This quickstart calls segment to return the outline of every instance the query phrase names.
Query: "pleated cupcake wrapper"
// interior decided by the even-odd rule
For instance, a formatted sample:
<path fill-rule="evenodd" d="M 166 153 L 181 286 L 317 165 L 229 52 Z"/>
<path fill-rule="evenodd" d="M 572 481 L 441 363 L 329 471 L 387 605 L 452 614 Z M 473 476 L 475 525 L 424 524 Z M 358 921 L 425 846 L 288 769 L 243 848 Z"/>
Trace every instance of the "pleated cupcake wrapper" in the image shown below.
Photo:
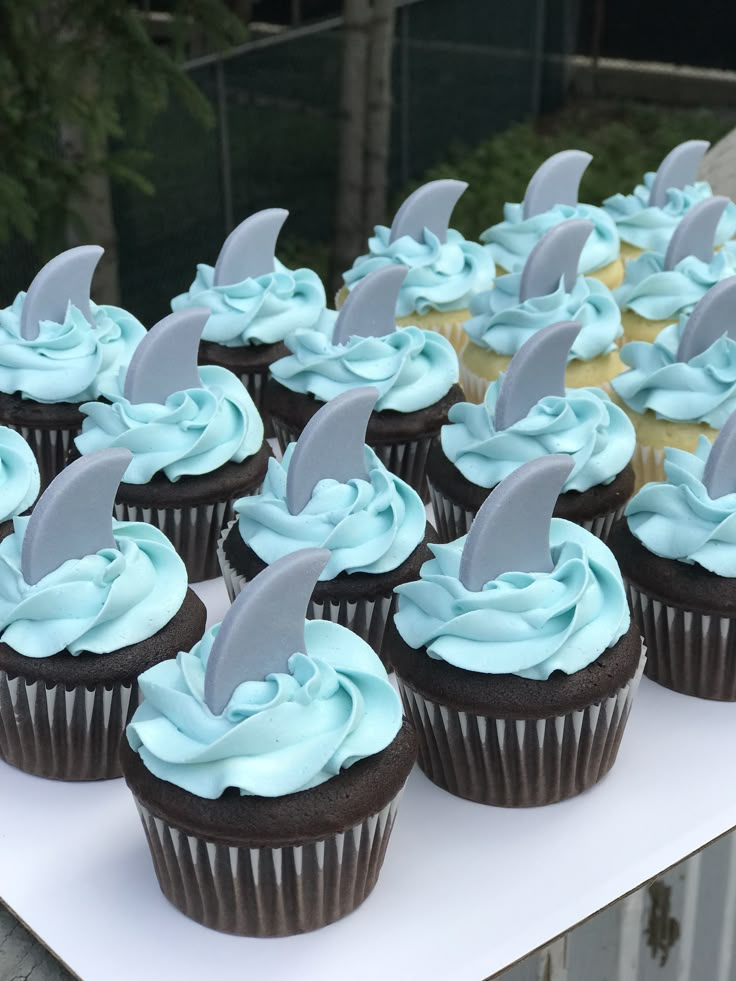
<path fill-rule="evenodd" d="M 0 670 L 0 759 L 28 773 L 43 777 L 69 781 L 110 779 L 121 776 L 119 749 L 125 727 L 138 702 L 138 684 L 115 684 L 111 686 L 76 686 L 70 690 L 63 684 L 49 686 L 43 681 L 28 681 L 21 677 L 10 677 Z"/>
<path fill-rule="evenodd" d="M 613 766 L 646 659 L 644 648 L 634 677 L 614 695 L 582 710 L 543 720 L 504 720 L 467 713 L 427 700 L 399 678 L 399 687 L 406 715 L 415 727 L 419 744 L 419 766 L 434 783 L 457 796 L 489 805 L 511 807 L 537 806 L 555 802 L 574 796 L 597 783 Z"/>
<path fill-rule="evenodd" d="M 643 636 L 648 649 L 646 676 L 667 688 L 692 696 L 724 701 L 736 701 L 736 620 L 726 617 L 703 614 L 664 604 L 631 583 L 627 583 L 632 614 Z"/>
<path fill-rule="evenodd" d="M 45 489 L 51 482 L 65 467 L 68 454 L 74 439 L 81 432 L 81 428 L 52 430 L 13 425 L 9 423 L 3 423 L 19 433 L 28 444 L 34 455 L 39 466 L 41 492 Z"/>
<path fill-rule="evenodd" d="M 346 627 L 366 641 L 373 650 L 383 657 L 382 650 L 386 626 L 395 609 L 396 598 L 392 590 L 387 593 L 371 599 L 360 599 L 353 601 L 341 600 L 318 602 L 311 600 L 307 610 L 308 619 L 328 620 Z M 218 559 L 225 584 L 231 603 L 245 587 L 248 580 L 238 574 L 227 558 L 224 551 L 224 541 L 237 518 L 228 524 L 221 537 L 218 547 Z"/>
<path fill-rule="evenodd" d="M 137 802 L 161 890 L 168 900 L 188 917 L 212 929 L 245 936 L 266 937 L 293 935 L 317 929 L 345 916 L 361 904 L 374 888 L 382 865 L 401 793 L 389 805 L 363 822 L 326 840 L 279 848 L 228 846 L 190 835 L 155 816 Z"/>
<path fill-rule="evenodd" d="M 494 379 L 490 380 L 477 375 L 469 370 L 461 357 L 460 360 L 460 383 L 464 393 L 466 401 L 477 404 L 481 404 L 484 400 L 487 389 Z M 603 382 L 597 386 L 605 391 L 610 395 L 612 390 L 609 382 Z"/>
<path fill-rule="evenodd" d="M 386 468 L 414 488 L 424 500 L 428 500 L 428 492 L 426 476 L 426 463 L 430 447 L 435 434 L 429 436 L 402 442 L 369 444 Z M 300 432 L 292 429 L 274 417 L 273 422 L 274 432 L 283 453 L 288 445 L 298 439 Z"/>
<path fill-rule="evenodd" d="M 665 457 L 664 450 L 637 443 L 631 463 L 634 470 L 636 480 L 635 487 L 638 491 L 645 483 L 665 481 L 664 464 Z"/>
<path fill-rule="evenodd" d="M 458 323 L 446 323 L 438 324 L 434 323 L 424 329 L 432 330 L 442 335 L 450 342 L 457 353 L 461 352 L 467 340 L 467 336 L 462 324 Z"/>
<path fill-rule="evenodd" d="M 450 542 L 467 534 L 476 512 L 465 509 L 451 501 L 428 480 L 429 494 L 434 516 L 436 529 L 442 542 Z M 623 515 L 625 506 L 615 510 L 607 512 L 594 518 L 578 523 L 583 527 L 605 542 L 613 525 Z"/>

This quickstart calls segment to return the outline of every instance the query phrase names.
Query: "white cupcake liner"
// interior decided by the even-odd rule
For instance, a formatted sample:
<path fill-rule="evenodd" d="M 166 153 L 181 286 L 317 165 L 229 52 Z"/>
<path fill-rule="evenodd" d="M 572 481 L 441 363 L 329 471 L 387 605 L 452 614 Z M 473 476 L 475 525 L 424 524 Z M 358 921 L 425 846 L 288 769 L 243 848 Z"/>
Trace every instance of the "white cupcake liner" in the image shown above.
<path fill-rule="evenodd" d="M 81 426 L 73 429 L 45 429 L 23 426 L 17 426 L 10 423 L 4 424 L 19 433 L 28 444 L 34 455 L 39 467 L 41 492 L 45 489 L 51 482 L 66 466 L 68 454 L 74 439 L 81 431 Z"/>
<path fill-rule="evenodd" d="M 441 323 L 443 324 L 431 325 L 426 328 L 438 333 L 445 337 L 451 344 L 458 354 L 461 352 L 467 340 L 467 336 L 462 323 Z"/>
<path fill-rule="evenodd" d="M 386 626 L 396 607 L 396 597 L 392 590 L 385 594 L 375 597 L 350 601 L 340 600 L 318 602 L 312 599 L 308 605 L 307 618 L 331 621 L 347 628 L 367 642 L 381 657 Z M 231 529 L 236 522 L 237 517 L 226 526 L 218 544 L 217 555 L 227 592 L 231 603 L 246 586 L 247 580 L 234 569 L 224 552 L 224 542 Z"/>
<path fill-rule="evenodd" d="M 383 862 L 401 793 L 385 807 L 359 824 L 325 840 L 278 848 L 261 847 L 249 848 L 217 843 L 185 832 L 149 812 L 137 801 L 160 888 L 168 900 L 188 917 L 212 929 L 243 936 L 266 937 L 287 936 L 318 929 L 350 913 L 363 902 L 375 886 Z"/>
<path fill-rule="evenodd" d="M 119 748 L 125 727 L 138 703 L 138 685 L 134 684 L 97 685 L 89 688 L 81 685 L 68 690 L 64 684 L 49 686 L 45 681 L 32 681 L 0 671 L 0 759 L 21 770 L 42 777 L 70 781 L 100 780 L 120 777 Z"/>
<path fill-rule="evenodd" d="M 489 805 L 511 807 L 539 806 L 575 796 L 598 782 L 613 766 L 646 659 L 643 647 L 640 662 L 632 679 L 612 696 L 585 709 L 546 719 L 505 720 L 462 712 L 426 699 L 399 677 L 399 687 L 406 715 L 414 726 L 418 738 L 420 767 L 435 784 L 455 795 Z"/>
<path fill-rule="evenodd" d="M 665 481 L 664 466 L 664 450 L 637 443 L 631 463 L 634 470 L 636 481 L 634 490 L 639 490 L 645 483 Z"/>
<path fill-rule="evenodd" d="M 665 604 L 631 583 L 627 582 L 632 615 L 642 633 L 648 649 L 647 676 L 661 685 L 677 692 L 702 698 L 724 701 L 736 701 L 736 620 L 726 617 L 704 614 Z"/>

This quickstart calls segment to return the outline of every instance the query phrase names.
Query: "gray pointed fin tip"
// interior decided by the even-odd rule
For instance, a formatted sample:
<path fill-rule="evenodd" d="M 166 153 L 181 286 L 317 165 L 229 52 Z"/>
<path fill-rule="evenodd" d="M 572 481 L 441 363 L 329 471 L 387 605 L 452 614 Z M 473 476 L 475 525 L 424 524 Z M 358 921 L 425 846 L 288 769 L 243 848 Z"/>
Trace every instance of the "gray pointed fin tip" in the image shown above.
<path fill-rule="evenodd" d="M 723 196 L 713 196 L 698 203 L 688 210 L 676 226 L 669 242 L 665 255 L 664 266 L 665 270 L 671 270 L 684 258 L 691 255 L 706 263 L 711 262 L 714 254 L 717 226 L 730 199 Z"/>
<path fill-rule="evenodd" d="M 682 143 L 670 150 L 658 167 L 649 195 L 649 206 L 662 208 L 666 203 L 668 190 L 675 188 L 681 189 L 695 182 L 700 165 L 710 145 L 709 141 L 697 140 L 690 140 Z"/>
<path fill-rule="evenodd" d="M 290 514 L 299 514 L 310 500 L 315 487 L 320 480 L 330 478 L 345 483 L 352 479 L 369 479 L 365 458 L 366 432 L 370 417 L 380 393 L 375 387 L 362 387 L 342 393 L 323 405 L 309 421 L 298 439 L 289 463 L 286 486 L 286 503 Z"/>
<path fill-rule="evenodd" d="M 96 245 L 85 245 L 66 250 L 53 258 L 41 268 L 32 281 L 24 299 L 20 320 L 20 335 L 24 340 L 33 341 L 39 336 L 40 322 L 48 320 L 62 324 L 70 303 L 77 308 L 88 323 L 95 324 L 90 305 L 91 281 L 104 249 Z"/>
<path fill-rule="evenodd" d="M 396 308 L 400 291 L 408 271 L 407 267 L 400 264 L 392 264 L 378 268 L 356 284 L 350 291 L 338 313 L 333 330 L 332 340 L 334 344 L 345 344 L 351 336 L 372 337 L 380 337 L 394 333 L 396 329 Z"/>
<path fill-rule="evenodd" d="M 586 219 L 571 218 L 558 223 L 548 230 L 534 246 L 526 261 L 521 274 L 520 291 L 520 299 L 523 303 L 528 299 L 547 295 L 556 291 L 562 278 L 567 292 L 572 291 L 578 276 L 578 269 L 583 248 L 594 227 L 593 223 Z"/>
<path fill-rule="evenodd" d="M 204 700 L 214 715 L 222 714 L 237 687 L 245 681 L 263 681 L 270 673 L 287 673 L 289 658 L 296 652 L 306 653 L 304 631 L 307 610 L 316 582 L 330 558 L 330 550 L 311 548 L 292 553 L 271 564 L 245 586 L 225 615 L 212 645 L 205 673 Z"/>
<path fill-rule="evenodd" d="M 423 241 L 423 234 L 425 228 L 434 234 L 441 243 L 445 243 L 453 210 L 457 202 L 469 185 L 465 182 L 454 179 L 441 179 L 426 183 L 418 188 L 405 199 L 396 214 L 391 226 L 389 242 L 393 243 L 403 236 L 408 236 L 419 242 Z"/>
<path fill-rule="evenodd" d="M 133 456 L 129 449 L 115 448 L 97 451 L 76 460 L 58 474 L 39 499 L 27 524 L 21 551 L 21 572 L 27 584 L 34 585 L 69 559 L 78 559 L 95 554 L 102 549 L 115 547 L 112 525 L 114 502 L 119 485 Z"/>
<path fill-rule="evenodd" d="M 514 471 L 491 492 L 476 515 L 468 533 L 461 558 L 459 579 L 468 590 L 478 591 L 505 572 L 548 573 L 553 567 L 550 549 L 550 524 L 557 499 L 574 464 L 571 456 L 560 454 L 543 457 L 527 462 Z"/>
<path fill-rule="evenodd" d="M 593 158 L 591 154 L 581 150 L 571 149 L 554 154 L 542 163 L 530 180 L 525 193 L 522 208 L 524 220 L 543 213 L 558 205 L 578 206 L 580 180 Z"/>
<path fill-rule="evenodd" d="M 169 396 L 173 393 L 202 387 L 198 366 L 198 353 L 202 332 L 210 314 L 209 309 L 202 307 L 190 307 L 169 314 L 152 327 L 136 348 L 126 371 L 123 392 L 126 399 L 133 404 L 152 403 L 164 404 Z"/>
<path fill-rule="evenodd" d="M 501 383 L 495 407 L 494 421 L 496 430 L 503 430 L 526 417 L 533 406 L 546 396 L 565 396 L 565 373 L 571 347 L 583 327 L 578 321 L 565 321 L 549 325 L 534 333 L 519 349 L 513 357 Z"/>
<path fill-rule="evenodd" d="M 717 283 L 708 290 L 696 305 L 684 325 L 676 354 L 676 360 L 680 362 L 688 362 L 706 350 L 716 341 L 725 334 L 736 341 L 736 276 L 732 276 Z"/>
<path fill-rule="evenodd" d="M 728 417 L 711 448 L 704 470 L 703 482 L 711 499 L 716 499 L 732 493 L 736 492 L 736 411 Z"/>
<path fill-rule="evenodd" d="M 274 272 L 276 246 L 279 234 L 289 213 L 286 209 L 272 208 L 260 211 L 248 217 L 233 230 L 224 242 L 215 265 L 213 280 L 214 286 L 224 286 L 231 285 Z"/>

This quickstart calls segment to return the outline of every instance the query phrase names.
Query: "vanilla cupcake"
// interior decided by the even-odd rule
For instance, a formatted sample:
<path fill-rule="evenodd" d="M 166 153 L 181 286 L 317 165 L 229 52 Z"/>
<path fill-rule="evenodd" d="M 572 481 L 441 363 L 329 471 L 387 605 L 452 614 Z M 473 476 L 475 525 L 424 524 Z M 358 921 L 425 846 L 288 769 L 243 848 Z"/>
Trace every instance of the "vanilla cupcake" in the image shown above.
<path fill-rule="evenodd" d="M 6 427 L 0 427 L 0 541 L 13 532 L 13 518 L 27 511 L 35 501 L 40 489 L 40 477 L 37 463 L 31 450 L 23 438 L 15 431 Z"/>
<path fill-rule="evenodd" d="M 492 286 L 495 275 L 495 266 L 489 250 L 477 243 L 465 240 L 459 232 L 448 227 L 454 205 L 467 187 L 467 183 L 449 179 L 429 182 L 416 190 L 402 204 L 390 228 L 378 224 L 368 244 L 369 252 L 357 258 L 351 269 L 343 274 L 345 285 L 336 296 L 336 307 L 340 307 L 356 284 L 375 270 L 391 264 L 406 266 L 407 273 L 399 292 L 396 310 L 396 321 L 399 326 L 414 326 L 437 331 L 447 337 L 458 351 L 464 340 L 460 325 L 469 317 L 468 304 L 473 295 Z"/>
<path fill-rule="evenodd" d="M 488 385 L 507 369 L 511 359 L 528 338 L 542 328 L 561 321 L 575 320 L 583 326 L 571 349 L 565 379 L 567 387 L 608 387 L 610 380 L 622 369 L 616 342 L 622 332 L 619 310 L 610 291 L 599 281 L 576 274 L 580 252 L 593 227 L 587 220 L 571 219 L 558 224 L 548 231 L 532 250 L 522 272 L 500 277 L 492 290 L 478 295 L 472 300 L 470 309 L 473 316 L 463 325 L 468 338 L 460 358 L 461 385 L 469 402 L 482 402 Z"/>
<path fill-rule="evenodd" d="M 623 263 L 619 255 L 620 247 L 619 238 L 614 222 L 604 210 L 598 207 L 578 202 L 579 186 L 583 173 L 593 158 L 590 154 L 577 150 L 567 150 L 554 154 L 542 163 L 530 180 L 522 203 L 506 203 L 503 210 L 504 220 L 492 226 L 482 233 L 480 238 L 488 247 L 496 263 L 498 275 L 521 271 L 534 247 L 549 229 L 562 222 L 573 218 L 584 219 L 592 223 L 591 232 L 581 251 L 577 271 L 582 275 L 594 277 L 611 289 L 619 285 L 623 278 Z"/>

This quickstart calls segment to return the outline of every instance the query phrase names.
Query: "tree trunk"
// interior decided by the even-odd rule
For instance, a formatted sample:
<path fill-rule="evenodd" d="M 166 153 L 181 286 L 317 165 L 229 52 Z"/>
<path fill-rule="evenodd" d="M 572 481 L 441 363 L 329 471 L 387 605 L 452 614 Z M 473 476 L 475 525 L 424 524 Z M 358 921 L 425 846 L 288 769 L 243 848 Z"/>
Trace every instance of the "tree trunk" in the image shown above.
<path fill-rule="evenodd" d="M 366 137 L 365 144 L 365 182 L 363 220 L 365 231 L 386 220 L 388 172 L 390 141 L 392 97 L 392 60 L 395 29 L 395 13 L 394 0 L 374 0 L 370 34 L 367 89 Z"/>
<path fill-rule="evenodd" d="M 105 251 L 95 272 L 92 291 L 92 297 L 95 302 L 120 305 L 120 292 L 118 270 L 118 238 L 113 215 L 110 180 L 107 174 L 93 174 L 86 176 L 79 191 L 69 204 L 79 218 L 74 223 L 70 222 L 67 231 L 67 247 L 83 244 L 99 244 Z"/>

